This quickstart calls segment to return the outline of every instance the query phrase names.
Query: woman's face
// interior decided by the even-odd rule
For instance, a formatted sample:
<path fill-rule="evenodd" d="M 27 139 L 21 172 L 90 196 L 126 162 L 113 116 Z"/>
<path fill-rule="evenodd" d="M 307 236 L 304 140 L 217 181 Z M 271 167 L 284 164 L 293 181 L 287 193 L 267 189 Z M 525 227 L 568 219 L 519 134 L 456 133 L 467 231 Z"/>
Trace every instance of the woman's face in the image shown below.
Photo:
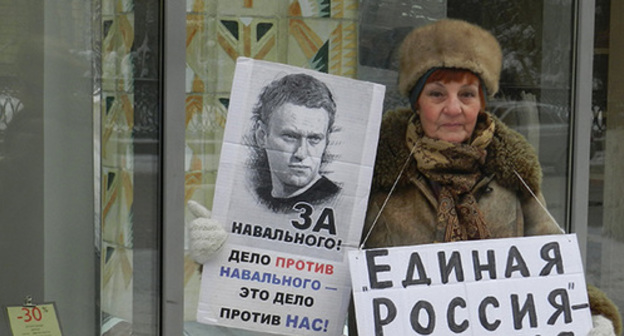
<path fill-rule="evenodd" d="M 479 96 L 479 83 L 470 81 L 466 79 L 461 81 L 453 81 L 446 83 L 439 81 L 435 81 L 425 84 L 423 89 L 417 102 L 417 109 L 425 135 L 431 138 L 456 143 L 460 143 L 467 140 L 471 137 L 474 130 L 477 118 L 482 106 Z"/>

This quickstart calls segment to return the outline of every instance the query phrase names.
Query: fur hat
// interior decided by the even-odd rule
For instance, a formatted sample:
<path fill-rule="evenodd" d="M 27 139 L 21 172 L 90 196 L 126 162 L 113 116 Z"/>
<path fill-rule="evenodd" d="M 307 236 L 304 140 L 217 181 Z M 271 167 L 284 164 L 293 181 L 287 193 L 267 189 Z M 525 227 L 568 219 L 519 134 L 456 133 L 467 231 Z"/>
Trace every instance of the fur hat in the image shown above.
<path fill-rule="evenodd" d="M 431 24 L 416 28 L 409 33 L 403 41 L 399 51 L 399 58 L 400 66 L 398 83 L 399 91 L 405 96 L 409 97 L 410 93 L 421 77 L 433 68 L 457 68 L 468 69 L 480 77 L 487 90 L 486 94 L 491 97 L 498 91 L 500 73 L 502 65 L 502 53 L 500 45 L 494 36 L 483 28 L 461 20 L 451 19 L 441 19 Z"/>

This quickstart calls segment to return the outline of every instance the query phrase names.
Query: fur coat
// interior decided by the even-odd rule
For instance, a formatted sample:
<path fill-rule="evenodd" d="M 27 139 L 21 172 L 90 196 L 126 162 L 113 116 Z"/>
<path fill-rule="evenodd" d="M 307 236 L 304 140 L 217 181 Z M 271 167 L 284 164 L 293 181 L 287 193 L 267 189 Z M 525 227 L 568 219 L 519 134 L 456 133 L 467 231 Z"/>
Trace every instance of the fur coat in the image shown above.
<path fill-rule="evenodd" d="M 364 232 L 368 232 L 377 218 L 372 231 L 366 242 L 366 247 L 397 246 L 433 243 L 435 235 L 435 221 L 438 204 L 437 199 L 427 180 L 419 173 L 406 145 L 405 134 L 408 120 L 413 112 L 407 108 L 395 111 L 387 112 L 382 123 L 369 207 Z M 473 191 L 493 238 L 499 238 L 564 233 L 544 207 L 545 203 L 540 189 L 541 183 L 541 169 L 537 158 L 530 144 L 519 134 L 493 117 L 495 124 L 495 132 L 493 140 L 487 149 L 487 156 L 482 179 L 475 186 Z M 378 214 L 398 176 L 400 177 L 392 194 L 378 218 Z"/>
<path fill-rule="evenodd" d="M 394 111 L 387 112 L 382 123 L 369 205 L 363 236 L 366 237 L 374 222 L 374 226 L 364 245 L 369 248 L 434 243 L 437 199 L 427 180 L 419 173 L 406 145 L 405 135 L 408 121 L 413 112 L 407 108 Z M 493 238 L 500 238 L 552 234 L 559 234 L 564 232 L 544 207 L 545 203 L 540 187 L 542 174 L 538 159 L 531 145 L 518 133 L 511 129 L 494 117 L 495 131 L 493 140 L 488 147 L 483 179 L 476 184 L 473 191 Z M 587 286 L 591 310 L 595 317 L 601 315 L 609 319 L 617 335 L 621 335 L 622 323 L 617 307 L 605 294 L 595 287 Z M 394 186 L 390 197 L 387 196 Z"/>

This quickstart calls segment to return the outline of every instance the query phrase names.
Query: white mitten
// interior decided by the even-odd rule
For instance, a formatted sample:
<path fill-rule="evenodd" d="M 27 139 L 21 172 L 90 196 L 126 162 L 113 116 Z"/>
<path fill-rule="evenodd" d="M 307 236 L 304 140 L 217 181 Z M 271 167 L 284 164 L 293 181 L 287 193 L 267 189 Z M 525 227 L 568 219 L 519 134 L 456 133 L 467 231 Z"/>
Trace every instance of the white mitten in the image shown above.
<path fill-rule="evenodd" d="M 188 223 L 190 255 L 197 263 L 204 264 L 222 247 L 227 238 L 227 233 L 219 222 L 211 218 L 211 212 L 197 202 L 191 200 L 187 202 L 190 212 L 197 218 Z"/>
<path fill-rule="evenodd" d="M 613 324 L 609 319 L 602 315 L 592 315 L 593 327 L 588 335 L 589 336 L 616 336 Z"/>

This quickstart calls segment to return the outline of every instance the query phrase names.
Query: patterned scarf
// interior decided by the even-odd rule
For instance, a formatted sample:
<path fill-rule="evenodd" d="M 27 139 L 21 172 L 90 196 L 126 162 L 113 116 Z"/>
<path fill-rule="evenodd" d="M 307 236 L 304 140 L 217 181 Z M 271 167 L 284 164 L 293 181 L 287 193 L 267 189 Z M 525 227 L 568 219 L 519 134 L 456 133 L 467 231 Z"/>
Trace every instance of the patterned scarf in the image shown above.
<path fill-rule="evenodd" d="M 486 148 L 491 142 L 494 132 L 494 124 L 487 113 L 480 113 L 470 143 L 452 143 L 425 137 L 418 116 L 413 116 L 408 124 L 406 136 L 407 145 L 410 151 L 415 146 L 413 154 L 420 172 L 431 181 L 436 183 L 441 187 L 438 199 L 439 203 L 437 211 L 436 233 L 436 241 L 442 241 L 446 242 L 489 238 L 490 234 L 472 189 L 482 176 L 481 169 L 487 154 Z"/>

